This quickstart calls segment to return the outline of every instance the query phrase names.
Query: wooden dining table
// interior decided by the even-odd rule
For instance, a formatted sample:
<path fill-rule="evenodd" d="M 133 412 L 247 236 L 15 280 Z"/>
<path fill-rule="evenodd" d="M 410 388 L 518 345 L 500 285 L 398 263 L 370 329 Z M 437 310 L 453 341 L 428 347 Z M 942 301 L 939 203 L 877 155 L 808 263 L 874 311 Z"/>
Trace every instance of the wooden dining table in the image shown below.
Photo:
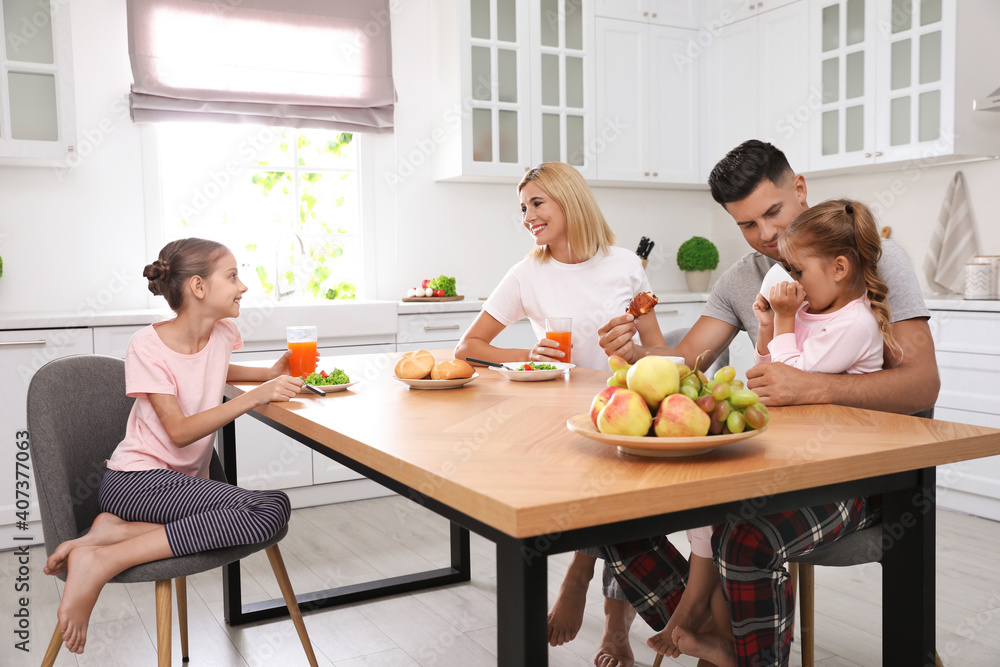
<path fill-rule="evenodd" d="M 322 365 L 343 368 L 357 385 L 325 397 L 304 394 L 286 403 L 270 403 L 250 415 L 452 521 L 451 568 L 297 596 L 303 610 L 469 579 L 469 530 L 494 541 L 497 547 L 497 603 L 498 665 L 519 667 L 547 665 L 547 557 L 585 547 L 672 533 L 687 528 L 862 496 L 881 494 L 883 513 L 883 653 L 895 665 L 933 665 L 935 612 L 935 465 L 1000 454 L 1000 430 L 833 405 L 772 408 L 767 431 L 699 455 L 667 458 L 639 457 L 569 431 L 566 420 L 589 410 L 592 399 L 605 385 L 610 373 L 576 367 L 555 381 L 515 382 L 490 369 L 477 368 L 478 377 L 460 388 L 437 390 L 414 389 L 392 377 L 397 353 L 337 357 Z M 282 600 L 242 605 L 238 563 L 224 573 L 226 620 L 233 625 L 287 613 Z M 235 427 L 223 428 L 222 457 L 229 479 L 236 479 Z M 255 385 L 238 383 L 225 388 L 229 400 Z M 437 360 L 451 359 L 451 349 L 434 351 Z"/>

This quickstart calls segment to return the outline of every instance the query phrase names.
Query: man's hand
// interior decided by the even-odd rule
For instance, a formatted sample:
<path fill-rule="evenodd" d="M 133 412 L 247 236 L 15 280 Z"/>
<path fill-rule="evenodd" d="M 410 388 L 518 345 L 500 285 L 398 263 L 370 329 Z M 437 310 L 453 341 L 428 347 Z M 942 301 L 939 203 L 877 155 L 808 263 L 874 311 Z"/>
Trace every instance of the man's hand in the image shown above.
<path fill-rule="evenodd" d="M 759 364 L 747 370 L 747 388 L 756 392 L 765 406 L 775 406 L 815 404 L 832 402 L 823 394 L 826 384 L 831 376 L 819 373 L 807 373 L 782 363 L 775 362 Z"/>
<path fill-rule="evenodd" d="M 631 364 L 643 356 L 638 347 L 633 343 L 633 339 L 637 332 L 634 322 L 634 317 L 630 314 L 626 314 L 614 318 L 598 329 L 599 343 L 609 357 L 613 355 L 618 355 L 624 358 Z"/>

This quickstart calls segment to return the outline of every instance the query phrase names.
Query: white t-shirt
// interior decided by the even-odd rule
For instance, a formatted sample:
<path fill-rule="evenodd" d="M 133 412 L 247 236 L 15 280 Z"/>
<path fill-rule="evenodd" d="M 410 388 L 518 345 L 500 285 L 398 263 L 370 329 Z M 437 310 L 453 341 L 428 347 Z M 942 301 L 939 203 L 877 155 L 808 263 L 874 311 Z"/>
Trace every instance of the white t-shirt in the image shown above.
<path fill-rule="evenodd" d="M 599 253 L 587 261 L 576 264 L 563 264 L 551 258 L 543 263 L 534 258 L 526 258 L 511 268 L 484 304 L 483 309 L 503 325 L 509 326 L 524 318 L 530 319 L 537 340 L 545 337 L 545 317 L 572 317 L 572 364 L 607 371 L 607 357 L 600 345 L 597 330 L 615 316 L 624 314 L 631 299 L 639 292 L 650 291 L 649 282 L 639 259 L 633 252 L 613 246 L 608 254 Z"/>

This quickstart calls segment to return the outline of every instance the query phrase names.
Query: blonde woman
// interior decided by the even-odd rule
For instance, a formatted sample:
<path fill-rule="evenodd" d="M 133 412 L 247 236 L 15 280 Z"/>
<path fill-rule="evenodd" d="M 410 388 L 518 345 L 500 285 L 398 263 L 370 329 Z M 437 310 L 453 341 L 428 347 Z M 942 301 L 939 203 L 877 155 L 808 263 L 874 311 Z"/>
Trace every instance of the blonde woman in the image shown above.
<path fill-rule="evenodd" d="M 526 361 L 549 363 L 565 360 L 555 341 L 545 338 L 545 318 L 572 317 L 572 363 L 585 367 L 607 371 L 607 356 L 599 343 L 598 328 L 622 312 L 636 293 L 651 290 L 638 256 L 614 245 L 615 237 L 600 210 L 587 183 L 574 166 L 550 161 L 527 171 L 517 187 L 524 226 L 535 242 L 528 256 L 511 268 L 484 304 L 482 311 L 456 347 L 455 358 L 471 357 L 495 362 Z M 574 553 L 574 558 L 547 620 L 550 645 L 560 645 L 574 639 L 582 624 L 587 590 L 600 549 Z M 604 584 L 606 621 L 604 635 L 594 663 L 600 667 L 632 667 L 633 657 L 628 641 L 628 628 L 635 613 L 609 573 L 605 571 Z M 500 349 L 491 343 L 505 328 L 526 317 L 530 321 L 538 341 L 531 349 Z M 656 317 L 640 317 L 634 323 L 643 345 L 665 345 Z"/>

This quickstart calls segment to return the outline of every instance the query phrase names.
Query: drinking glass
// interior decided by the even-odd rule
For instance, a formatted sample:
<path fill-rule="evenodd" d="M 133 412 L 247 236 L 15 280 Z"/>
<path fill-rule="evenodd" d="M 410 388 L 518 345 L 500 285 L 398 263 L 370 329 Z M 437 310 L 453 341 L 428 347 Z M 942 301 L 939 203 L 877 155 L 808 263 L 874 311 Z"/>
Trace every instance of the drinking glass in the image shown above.
<path fill-rule="evenodd" d="M 297 377 L 306 376 L 316 371 L 317 351 L 317 326 L 291 326 L 286 328 L 287 344 L 292 354 L 289 360 L 290 374 Z"/>
<path fill-rule="evenodd" d="M 560 317 L 562 318 L 546 318 L 545 322 L 546 332 L 546 338 L 558 342 L 558 349 L 566 354 L 560 361 L 567 363 L 571 363 L 572 331 L 572 318 Z"/>

